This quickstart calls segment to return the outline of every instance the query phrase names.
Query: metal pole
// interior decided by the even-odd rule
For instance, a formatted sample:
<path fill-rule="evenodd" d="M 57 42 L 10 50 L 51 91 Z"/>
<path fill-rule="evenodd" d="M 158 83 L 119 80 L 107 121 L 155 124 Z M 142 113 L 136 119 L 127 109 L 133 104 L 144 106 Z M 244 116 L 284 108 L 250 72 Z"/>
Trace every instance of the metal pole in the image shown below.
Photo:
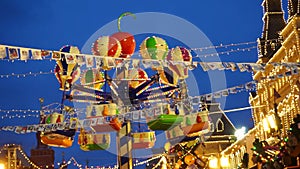
<path fill-rule="evenodd" d="M 118 133 L 117 134 L 117 139 L 118 163 L 119 169 L 131 169 L 133 168 L 132 157 L 132 145 L 131 128 L 131 124 L 129 120 L 130 119 L 126 119 L 122 127 Z M 129 111 L 128 107 L 130 103 L 129 97 L 128 82 L 129 81 L 119 81 L 118 85 L 119 91 L 118 89 L 118 94 L 119 94 L 116 100 L 118 105 L 123 105 L 126 107 L 123 111 L 127 112 Z M 126 67 L 124 66 L 125 67 L 117 68 L 116 73 L 117 79 L 122 79 L 127 77 L 128 71 Z"/>

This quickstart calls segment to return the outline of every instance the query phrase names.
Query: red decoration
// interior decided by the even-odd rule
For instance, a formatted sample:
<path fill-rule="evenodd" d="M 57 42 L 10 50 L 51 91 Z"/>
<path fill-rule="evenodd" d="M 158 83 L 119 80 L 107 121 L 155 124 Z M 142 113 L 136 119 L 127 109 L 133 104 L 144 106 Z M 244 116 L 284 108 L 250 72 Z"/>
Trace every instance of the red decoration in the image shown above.
<path fill-rule="evenodd" d="M 120 58 L 126 58 L 130 57 L 134 53 L 136 45 L 136 43 L 133 35 L 127 32 L 121 32 L 120 25 L 120 21 L 122 17 L 130 15 L 134 17 L 136 16 L 129 12 L 125 12 L 127 13 L 123 13 L 118 19 L 118 26 L 119 32 L 113 34 L 111 37 L 116 38 L 120 43 L 122 48 Z"/>
<path fill-rule="evenodd" d="M 202 121 L 202 119 L 200 115 L 197 115 L 197 120 L 196 118 L 197 122 L 197 123 L 201 123 Z"/>

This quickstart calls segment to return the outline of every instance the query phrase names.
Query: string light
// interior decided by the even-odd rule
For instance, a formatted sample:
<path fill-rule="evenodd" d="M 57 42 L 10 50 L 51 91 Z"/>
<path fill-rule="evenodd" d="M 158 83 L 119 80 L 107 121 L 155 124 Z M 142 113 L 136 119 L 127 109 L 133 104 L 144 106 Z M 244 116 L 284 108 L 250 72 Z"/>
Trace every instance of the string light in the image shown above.
<path fill-rule="evenodd" d="M 11 147 L 16 147 L 16 151 L 17 149 L 20 153 L 28 163 L 29 164 L 35 168 L 40 169 L 41 169 L 41 168 L 31 161 L 29 157 L 27 156 L 23 150 L 20 145 L 14 144 L 6 144 L 0 149 L 0 153 L 3 152 L 6 148 Z"/>
<path fill-rule="evenodd" d="M 35 168 L 40 169 L 42 169 L 30 160 L 30 159 L 24 152 L 21 148 L 20 146 L 18 149 L 21 154 L 25 159 L 26 161 L 27 159 L 27 162 Z"/>
<path fill-rule="evenodd" d="M 12 62 L 12 63 L 16 61 L 21 61 L 25 62 L 30 61 L 40 61 L 47 60 L 52 61 L 53 59 L 52 58 L 42 57 L 42 59 L 38 59 L 28 58 L 25 60 L 21 60 L 20 58 L 14 59 L 0 58 L 0 61 L 3 61 Z"/>
<path fill-rule="evenodd" d="M 19 74 L 14 73 L 8 74 L 2 74 L 1 73 L 0 78 L 12 78 L 10 77 L 24 78 L 29 76 L 33 76 L 35 77 L 41 75 L 46 75 L 55 73 L 52 71 L 54 70 L 51 70 L 47 72 L 39 71 L 41 72 L 31 72 Z"/>
<path fill-rule="evenodd" d="M 252 49 L 256 48 L 256 46 L 251 46 L 253 47 L 246 48 L 242 48 L 232 49 L 228 51 L 219 52 L 210 54 L 198 55 L 195 57 L 203 57 L 212 56 L 216 56 L 224 54 L 228 54 L 229 55 L 230 53 L 244 51 L 242 52 L 249 51 Z M 189 49 L 192 50 L 200 50 L 214 48 L 218 48 L 225 47 L 225 48 L 229 47 L 233 47 L 243 45 L 247 45 L 255 43 L 253 42 L 245 42 L 241 43 L 225 45 L 213 46 L 197 48 Z M 17 61 L 38 60 L 44 60 L 46 59 L 51 61 L 52 59 L 53 58 L 48 58 L 45 56 L 44 56 L 39 59 L 29 58 L 25 60 L 18 59 L 20 58 L 14 59 L 9 59 L 3 58 L 5 59 L 0 59 L 1 60 L 12 62 Z M 98 56 L 86 54 L 76 54 L 77 56 L 81 56 L 86 57 L 84 56 L 103 58 L 108 58 L 103 56 Z M 68 53 L 57 51 L 43 50 L 49 52 L 49 55 L 46 56 L 51 56 L 51 53 L 56 52 L 56 53 L 65 54 L 70 54 Z M 21 47 L 11 46 L 5 45 L 1 45 L 8 48 L 23 48 Z M 35 49 L 25 48 L 28 50 L 42 50 L 40 49 Z M 127 60 L 132 60 L 130 59 L 124 59 Z"/>
<path fill-rule="evenodd" d="M 1 119 L 6 119 L 7 118 L 11 119 L 16 118 L 21 118 L 34 117 L 38 118 L 39 116 L 40 115 L 33 114 L 19 115 L 20 114 L 12 115 L 10 116 L 6 114 L 5 116 L 1 116 Z"/>
<path fill-rule="evenodd" d="M 42 110 L 25 109 L 27 110 L 18 109 L 14 109 L 8 110 L 0 109 L 0 112 L 3 112 L 8 114 L 13 113 L 19 112 L 24 113 L 25 113 L 25 114 L 29 112 L 34 113 L 38 113 Z M 60 109 L 43 109 L 43 111 L 52 112 L 60 111 Z"/>
<path fill-rule="evenodd" d="M 208 57 L 213 56 L 217 56 L 226 54 L 229 55 L 231 53 L 241 52 L 241 51 L 243 52 L 248 51 L 252 51 L 250 50 L 255 49 L 258 47 L 256 46 L 250 46 L 252 47 L 243 48 L 239 48 L 234 50 L 234 49 L 229 50 L 225 51 L 219 52 L 208 54 L 197 55 L 192 58 Z"/>
<path fill-rule="evenodd" d="M 197 48 L 192 48 L 189 50 L 194 51 L 198 50 L 200 51 L 208 49 L 222 48 L 226 48 L 230 47 L 239 46 L 246 45 L 255 44 L 258 42 L 254 41 L 250 41 L 252 42 L 245 42 L 237 43 L 233 44 L 235 43 L 228 44 L 224 44 L 226 45 L 221 44 L 217 46 L 212 46 Z"/>
<path fill-rule="evenodd" d="M 150 162 L 154 160 L 162 157 L 163 155 L 164 157 L 164 154 L 160 154 L 162 155 L 155 156 L 150 159 L 147 159 L 147 160 L 135 163 L 134 166 L 137 166 L 145 164 Z"/>
<path fill-rule="evenodd" d="M 63 168 L 71 164 L 73 160 L 73 165 L 79 168 L 79 169 L 83 169 L 82 167 L 83 165 L 78 163 L 76 159 L 73 157 L 71 157 L 67 162 L 63 162 L 65 163 L 63 164 L 58 163 L 59 167 L 62 168 Z M 95 168 L 106 169 L 118 169 L 118 166 L 116 165 L 112 166 L 114 167 L 108 166 L 110 167 L 104 167 L 104 166 L 102 167 L 98 166 Z M 93 166 L 89 167 L 85 166 L 87 167 L 83 167 L 86 169 L 90 169 L 94 168 Z"/>

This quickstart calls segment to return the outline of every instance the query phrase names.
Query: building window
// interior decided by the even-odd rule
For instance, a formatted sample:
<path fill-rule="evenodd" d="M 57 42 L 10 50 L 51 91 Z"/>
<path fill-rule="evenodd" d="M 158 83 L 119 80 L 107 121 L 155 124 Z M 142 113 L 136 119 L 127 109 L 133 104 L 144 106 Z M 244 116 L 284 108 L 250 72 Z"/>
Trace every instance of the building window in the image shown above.
<path fill-rule="evenodd" d="M 216 124 L 217 128 L 217 132 L 221 132 L 224 131 L 224 124 L 222 120 L 220 119 L 219 118 Z"/>
<path fill-rule="evenodd" d="M 214 123 L 210 123 L 210 132 L 214 132 Z"/>

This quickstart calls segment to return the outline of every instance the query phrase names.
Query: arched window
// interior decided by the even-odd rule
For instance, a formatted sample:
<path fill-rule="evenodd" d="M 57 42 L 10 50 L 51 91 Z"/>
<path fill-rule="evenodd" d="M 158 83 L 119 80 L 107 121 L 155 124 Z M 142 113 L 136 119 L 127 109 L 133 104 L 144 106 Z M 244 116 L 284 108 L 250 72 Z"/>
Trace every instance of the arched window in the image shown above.
<path fill-rule="evenodd" d="M 218 119 L 216 124 L 217 128 L 217 132 L 221 132 L 224 131 L 224 124 L 222 120 L 220 119 Z"/>

